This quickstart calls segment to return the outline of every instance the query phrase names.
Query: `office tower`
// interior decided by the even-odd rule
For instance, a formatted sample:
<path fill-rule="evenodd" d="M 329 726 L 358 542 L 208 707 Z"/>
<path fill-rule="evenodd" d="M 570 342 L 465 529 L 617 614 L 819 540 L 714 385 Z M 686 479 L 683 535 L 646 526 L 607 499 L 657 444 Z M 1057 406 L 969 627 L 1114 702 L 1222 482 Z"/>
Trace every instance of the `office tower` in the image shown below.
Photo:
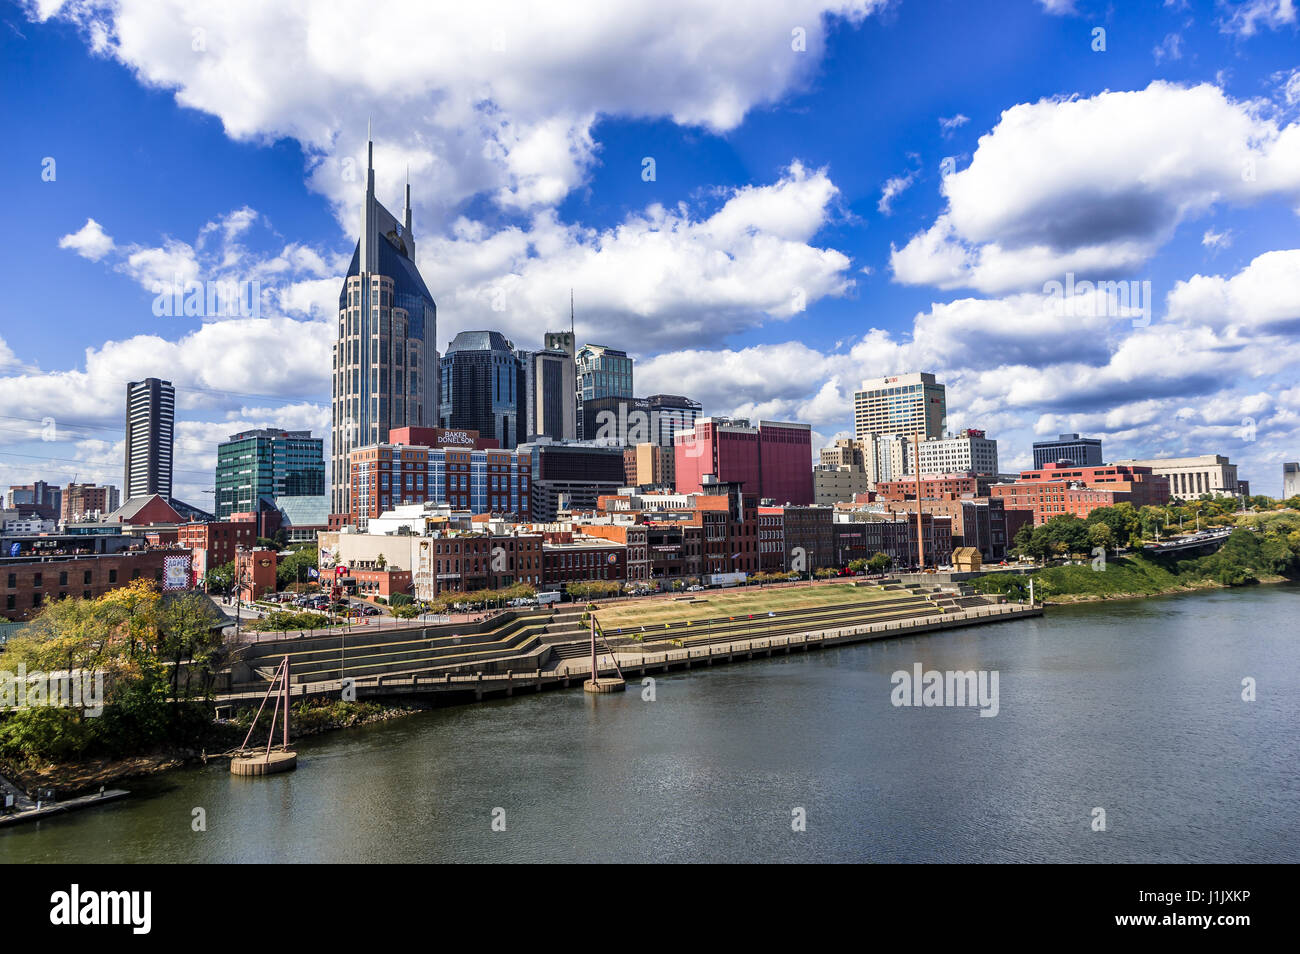
<path fill-rule="evenodd" d="M 652 424 L 649 440 L 663 448 L 673 448 L 674 438 L 677 432 L 691 429 L 700 415 L 701 407 L 700 403 L 680 395 L 657 394 L 647 398 Z"/>
<path fill-rule="evenodd" d="M 1041 468 L 1048 464 L 1057 463 L 1067 463 L 1074 466 L 1083 467 L 1100 466 L 1103 462 L 1101 440 L 1093 438 L 1082 438 L 1078 433 L 1060 434 L 1056 440 L 1037 441 L 1032 444 L 1034 469 Z"/>
<path fill-rule="evenodd" d="M 254 512 L 261 496 L 322 496 L 325 492 L 325 469 L 322 438 L 313 438 L 310 431 L 287 431 L 276 429 L 256 429 L 235 434 L 219 445 L 216 472 L 216 517 L 225 521 L 233 513 Z"/>
<path fill-rule="evenodd" d="M 857 440 L 848 438 L 839 438 L 832 443 L 822 448 L 819 453 L 819 464 L 824 467 L 850 467 L 865 468 L 862 446 Z"/>
<path fill-rule="evenodd" d="M 625 351 L 588 343 L 576 353 L 576 388 L 578 437 L 589 440 L 593 435 L 584 434 L 583 402 L 595 399 L 606 398 L 631 398 L 633 394 L 633 361 Z"/>
<path fill-rule="evenodd" d="M 347 513 L 349 489 L 348 454 L 352 448 L 386 441 L 389 429 L 407 426 L 431 426 L 436 423 L 439 363 L 436 348 L 436 305 L 415 264 L 410 183 L 406 185 L 405 208 L 401 222 L 376 200 L 372 142 L 368 143 L 367 187 L 361 209 L 360 236 L 339 297 L 338 334 L 333 350 L 330 496 L 332 512 Z"/>
<path fill-rule="evenodd" d="M 562 510 L 595 511 L 600 495 L 616 494 L 624 485 L 626 480 L 623 449 L 615 446 L 604 447 L 581 444 L 559 444 L 539 440 L 518 447 L 519 455 L 529 457 L 531 480 L 530 510 L 532 521 L 553 522 Z"/>
<path fill-rule="evenodd" d="M 439 416 L 440 427 L 475 430 L 480 436 L 497 439 L 501 448 L 510 449 L 525 441 L 526 413 L 522 400 L 526 384 L 524 370 L 510 341 L 496 331 L 464 331 L 455 336 L 441 360 Z"/>
<path fill-rule="evenodd" d="M 530 454 L 525 451 L 475 447 L 437 446 L 393 441 L 353 450 L 351 457 L 352 491 L 351 513 L 358 528 L 365 532 L 370 521 L 402 505 L 430 502 L 479 514 L 514 514 L 525 523 L 530 517 Z"/>
<path fill-rule="evenodd" d="M 62 492 L 59 487 L 49 485 L 46 481 L 37 480 L 31 485 L 12 485 L 4 499 L 4 508 L 38 515 L 41 519 L 56 520 L 60 518 Z"/>
<path fill-rule="evenodd" d="M 531 391 L 529 437 L 548 437 L 555 440 L 576 439 L 578 430 L 575 398 L 576 384 L 576 370 L 571 333 L 548 333 L 546 335 L 546 349 L 532 353 L 531 360 L 533 386 Z"/>
<path fill-rule="evenodd" d="M 649 442 L 636 445 L 630 449 L 634 466 L 634 480 L 630 481 L 631 486 L 644 486 L 649 485 L 665 487 L 675 487 L 675 454 L 673 446 L 665 447 L 653 442 Z"/>
<path fill-rule="evenodd" d="M 518 408 L 522 429 L 526 439 L 535 433 L 535 403 L 536 393 L 534 356 L 539 352 L 517 347 L 514 352 L 523 373 L 523 383 L 520 389 Z"/>
<path fill-rule="evenodd" d="M 170 382 L 151 377 L 139 382 L 129 382 L 126 387 L 125 467 L 123 493 L 126 499 L 156 494 L 170 500 L 172 492 L 175 398 L 175 390 Z"/>
<path fill-rule="evenodd" d="M 855 437 L 866 440 L 868 434 L 912 434 L 918 431 L 923 439 L 942 437 L 946 421 L 946 387 L 936 382 L 932 373 L 916 372 L 908 374 L 863 380 L 862 388 L 854 393 Z"/>

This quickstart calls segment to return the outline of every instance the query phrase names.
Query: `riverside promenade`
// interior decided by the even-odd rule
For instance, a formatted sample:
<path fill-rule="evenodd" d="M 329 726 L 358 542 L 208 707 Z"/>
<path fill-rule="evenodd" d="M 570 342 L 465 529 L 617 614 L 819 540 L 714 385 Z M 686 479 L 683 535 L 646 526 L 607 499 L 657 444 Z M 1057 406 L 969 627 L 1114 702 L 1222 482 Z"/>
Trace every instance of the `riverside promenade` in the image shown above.
<path fill-rule="evenodd" d="M 735 638 L 706 645 L 641 652 L 636 646 L 598 647 L 597 676 L 621 675 L 626 679 L 679 670 L 722 665 L 875 640 L 901 638 L 969 626 L 1043 616 L 1042 606 L 1006 603 L 966 608 L 902 620 L 885 621 L 792 634 Z M 592 675 L 590 656 L 555 659 L 535 670 L 498 673 L 391 673 L 351 680 L 357 700 L 408 697 L 420 697 L 441 706 L 548 690 L 578 688 Z M 343 688 L 340 679 L 297 683 L 290 687 L 291 697 L 338 697 Z M 215 700 L 220 707 L 255 702 L 263 697 L 265 688 L 254 691 L 237 691 L 220 694 Z"/>
<path fill-rule="evenodd" d="M 119 789 L 107 789 L 96 793 L 59 801 L 50 799 L 33 800 L 28 794 L 8 780 L 0 776 L 0 798 L 7 794 L 14 796 L 14 804 L 11 810 L 0 810 L 0 827 L 38 821 L 47 817 L 91 807 L 122 798 L 128 795 L 127 791 Z"/>

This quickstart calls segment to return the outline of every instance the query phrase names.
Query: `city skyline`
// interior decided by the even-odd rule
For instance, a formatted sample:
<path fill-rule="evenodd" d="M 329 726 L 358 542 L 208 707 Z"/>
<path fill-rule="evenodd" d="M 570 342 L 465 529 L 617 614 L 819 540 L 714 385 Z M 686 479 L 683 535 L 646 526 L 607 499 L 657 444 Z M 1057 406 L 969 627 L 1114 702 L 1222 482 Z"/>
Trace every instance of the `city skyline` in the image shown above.
<path fill-rule="evenodd" d="M 549 68 L 537 38 L 556 26 L 546 18 L 501 37 L 475 19 L 436 25 L 479 58 L 489 56 L 499 126 L 485 126 L 453 71 L 429 66 L 408 78 L 412 92 L 448 100 L 448 117 L 421 117 L 379 96 L 339 97 L 343 76 L 251 75 L 274 102 L 302 104 L 314 124 L 203 85 L 200 65 L 223 62 L 222 20 L 206 22 L 189 60 L 174 60 L 122 24 L 169 13 L 85 7 L 110 41 L 92 53 L 70 7 L 5 12 L 7 111 L 26 150 L 3 160 L 14 208 L 33 228 L 5 249 L 29 281 L 6 303 L 0 381 L 8 419 L 0 433 L 0 484 L 120 481 L 122 385 L 156 375 L 176 384 L 175 497 L 209 503 L 218 443 L 231 433 L 265 426 L 329 434 L 329 351 L 366 185 L 365 122 L 373 112 L 378 200 L 400 198 L 410 166 L 420 271 L 444 313 L 432 347 L 440 351 L 463 330 L 494 329 L 529 351 L 565 322 L 575 288 L 577 343 L 604 342 L 634 357 L 637 393 L 689 394 L 710 414 L 811 423 L 814 450 L 853 431 L 853 393 L 864 379 L 926 370 L 948 386 L 949 432 L 978 427 L 997 439 L 1004 470 L 1032 467 L 1032 443 L 1073 431 L 1104 440 L 1108 459 L 1227 454 L 1258 492 L 1276 494 L 1300 433 L 1294 232 L 1300 80 L 1290 53 L 1295 16 L 1245 17 L 1242 4 L 1115 12 L 1096 4 L 1020 4 L 1004 16 L 970 3 L 937 28 L 914 5 L 863 3 L 842 17 L 811 3 L 757 11 L 737 39 L 741 54 L 676 52 L 673 76 L 710 81 L 646 91 L 629 82 L 541 89 L 527 80 Z M 169 316 L 154 286 L 182 281 L 259 283 L 245 315 Z M 625 78 L 609 54 L 629 39 L 609 24 L 584 29 L 565 53 Z M 977 90 L 953 78 L 1012 43 L 1042 50 Z M 67 328 L 55 337 L 28 319 L 50 281 L 59 281 Z M 106 126 L 89 125 L 71 90 L 92 82 Z M 880 110 L 869 136 L 836 121 L 867 100 Z M 1079 292 L 1082 281 L 1123 281 L 1124 302 Z M 36 60 L 67 75 L 67 82 L 30 82 Z M 401 29 L 413 37 L 437 31 L 415 11 Z M 352 81 L 383 90 L 388 79 L 366 65 Z M 691 28 L 706 35 L 721 24 L 694 17 Z"/>

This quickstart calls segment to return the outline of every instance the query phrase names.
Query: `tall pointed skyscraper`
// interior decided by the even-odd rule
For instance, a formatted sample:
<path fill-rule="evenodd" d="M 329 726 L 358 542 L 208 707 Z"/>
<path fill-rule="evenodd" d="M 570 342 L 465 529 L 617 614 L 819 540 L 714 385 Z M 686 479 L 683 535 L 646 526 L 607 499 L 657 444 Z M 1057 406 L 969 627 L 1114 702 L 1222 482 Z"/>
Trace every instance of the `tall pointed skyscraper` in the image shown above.
<path fill-rule="evenodd" d="M 331 479 L 331 512 L 339 514 L 349 512 L 349 453 L 353 448 L 386 441 L 389 429 L 407 426 L 436 426 L 438 415 L 438 355 L 436 349 L 436 305 L 416 267 L 408 173 L 403 220 L 399 221 L 376 199 L 372 140 L 368 142 L 368 164 L 365 196 L 361 211 L 361 234 L 339 298 L 338 335 L 333 351 Z"/>

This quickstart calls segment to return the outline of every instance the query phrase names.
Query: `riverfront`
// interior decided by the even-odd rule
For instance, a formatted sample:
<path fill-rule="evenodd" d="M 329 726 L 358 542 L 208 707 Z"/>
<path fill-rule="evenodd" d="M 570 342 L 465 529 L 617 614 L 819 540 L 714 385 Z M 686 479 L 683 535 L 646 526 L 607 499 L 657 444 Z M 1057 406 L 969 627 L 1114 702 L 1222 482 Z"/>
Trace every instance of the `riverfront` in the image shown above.
<path fill-rule="evenodd" d="M 1300 607 L 1300 586 L 1287 584 L 1053 608 L 1049 616 L 656 676 L 655 702 L 644 701 L 639 680 L 624 693 L 595 699 L 582 692 L 531 694 L 426 712 L 303 742 L 297 773 L 258 781 L 232 778 L 223 763 L 134 782 L 131 799 L 0 833 L 0 860 L 236 862 L 279 861 L 824 861 L 1293 862 L 1299 859 L 1300 784 L 1294 775 L 1300 710 L 1294 619 Z M 1001 705 L 997 718 L 981 718 L 974 709 L 892 707 L 889 675 L 917 662 L 928 668 L 1001 671 Z M 1092 808 L 1106 807 L 1109 831 L 1090 830 Z M 1241 678 L 1258 680 L 1258 700 L 1241 701 Z M 807 832 L 791 831 L 791 810 L 807 809 Z M 208 831 L 191 831 L 193 808 L 205 808 Z M 491 831 L 492 809 L 505 808 L 506 832 Z"/>

